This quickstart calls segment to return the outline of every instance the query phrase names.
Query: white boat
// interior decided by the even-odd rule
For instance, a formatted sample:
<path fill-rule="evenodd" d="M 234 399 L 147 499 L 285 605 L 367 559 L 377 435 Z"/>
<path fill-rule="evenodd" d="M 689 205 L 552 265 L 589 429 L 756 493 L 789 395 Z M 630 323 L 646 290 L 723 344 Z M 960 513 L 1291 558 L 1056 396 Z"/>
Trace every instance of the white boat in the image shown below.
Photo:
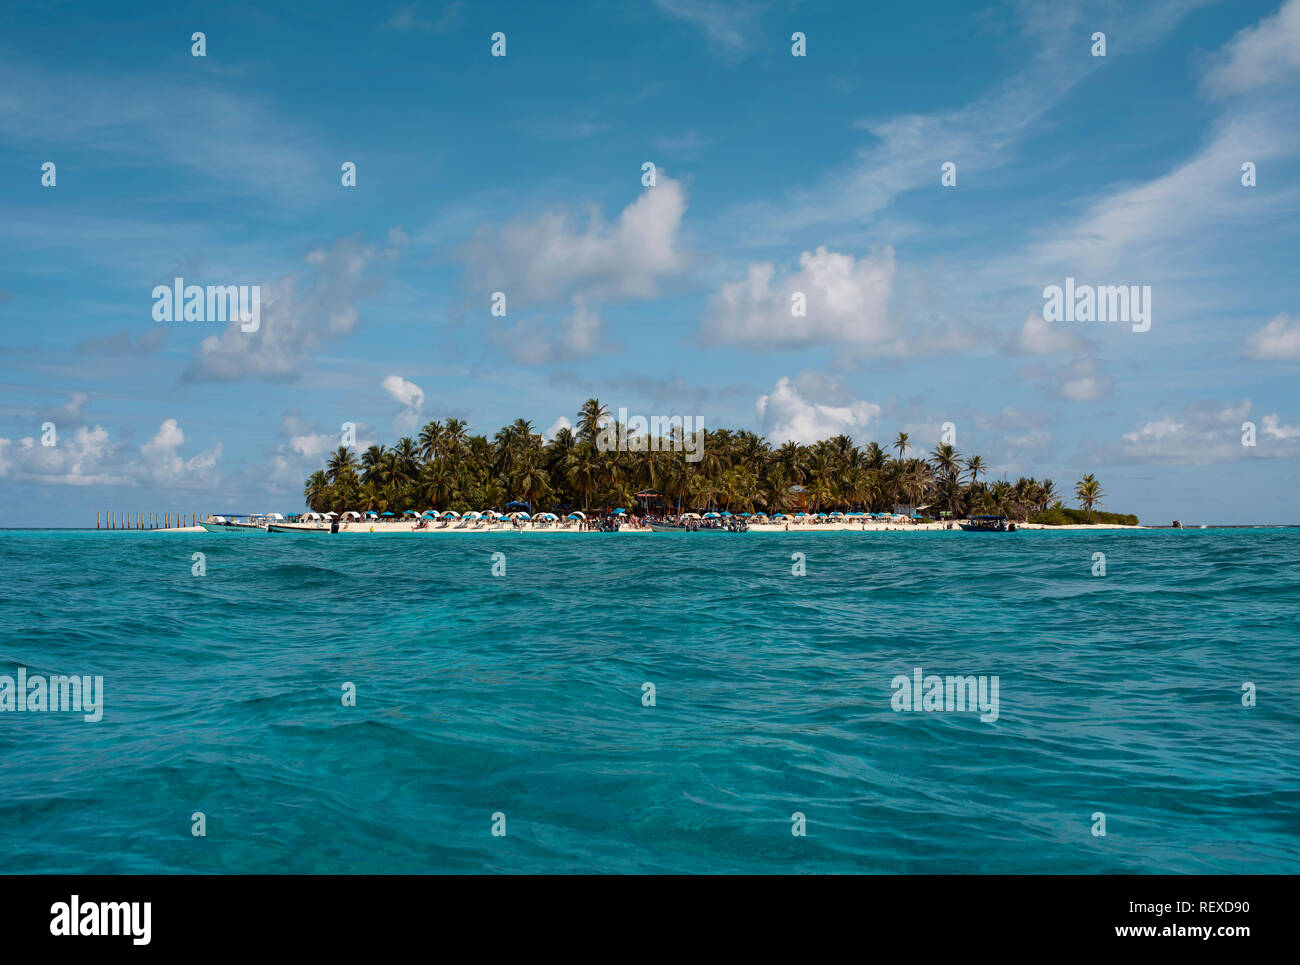
<path fill-rule="evenodd" d="M 238 521 L 220 516 L 213 516 L 199 523 L 206 532 L 221 533 L 232 535 L 258 533 L 267 531 L 269 522 L 265 517 L 251 516 L 245 521 Z"/>

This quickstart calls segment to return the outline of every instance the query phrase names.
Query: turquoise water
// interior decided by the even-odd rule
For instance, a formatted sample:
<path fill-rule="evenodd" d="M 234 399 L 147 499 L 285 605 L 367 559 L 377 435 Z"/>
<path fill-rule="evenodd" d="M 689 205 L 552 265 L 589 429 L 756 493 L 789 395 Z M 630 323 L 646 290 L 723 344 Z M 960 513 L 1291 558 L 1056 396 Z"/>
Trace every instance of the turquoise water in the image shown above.
<path fill-rule="evenodd" d="M 1300 873 L 1300 659 L 1300 530 L 1211 530 L 1175 532 L 720 534 L 311 537 L 0 532 L 0 673 L 103 675 L 103 721 L 68 713 L 0 713 L 0 868 L 7 872 L 511 872 Z M 967 712 L 894 712 L 892 680 L 921 666 L 926 674 L 999 675 L 998 720 Z M 1242 682 L 1257 687 L 1257 707 L 1242 706 Z M 205 813 L 207 837 L 191 835 L 193 812 Z M 806 576 L 791 575 L 793 552 L 806 553 Z M 206 553 L 206 576 L 192 576 L 192 553 Z M 357 685 L 356 707 L 342 706 L 343 683 Z M 492 553 L 505 553 L 506 575 L 492 576 Z M 793 813 L 806 815 L 806 836 L 791 835 Z M 642 706 L 642 683 L 655 684 L 655 707 Z M 1106 553 L 1106 576 L 1092 576 L 1095 552 Z M 1105 813 L 1106 836 L 1091 834 L 1096 811 Z M 494 812 L 505 814 L 505 836 L 491 834 Z"/>

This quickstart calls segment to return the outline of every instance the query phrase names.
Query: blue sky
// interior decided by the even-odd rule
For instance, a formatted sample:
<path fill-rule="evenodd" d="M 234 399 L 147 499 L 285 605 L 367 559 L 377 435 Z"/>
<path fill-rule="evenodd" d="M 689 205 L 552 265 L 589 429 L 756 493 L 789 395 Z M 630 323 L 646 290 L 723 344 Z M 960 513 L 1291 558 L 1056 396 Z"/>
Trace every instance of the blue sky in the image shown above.
<path fill-rule="evenodd" d="M 550 431 L 591 395 L 632 414 L 688 415 L 804 442 L 845 431 L 861 443 L 906 432 L 926 451 L 952 421 L 961 453 L 982 455 L 994 474 L 1051 476 L 1067 492 L 1084 471 L 1099 475 L 1109 508 L 1156 522 L 1300 522 L 1294 499 L 1300 444 L 1300 271 L 1300 1 L 859 4 L 664 0 L 644 3 L 315 3 L 290 11 L 246 5 L 10 4 L 0 60 L 0 525 L 93 525 L 96 511 L 287 511 L 302 507 L 302 483 L 353 421 L 361 447 L 455 415 L 487 435 L 520 415 Z M 153 321 L 152 289 L 179 276 L 196 285 L 261 285 L 262 325 Z M 1078 284 L 1152 286 L 1151 330 L 1115 323 L 1043 322 L 1044 287 Z M 506 292 L 507 316 L 490 314 L 491 292 Z M 356 163 L 356 187 L 340 184 L 343 162 Z M 206 34 L 206 57 L 191 56 L 193 32 Z M 806 57 L 791 56 L 793 32 L 806 34 Z M 490 56 L 495 31 L 506 34 L 506 57 Z M 943 163 L 956 164 L 956 186 L 939 183 Z M 1242 186 L 1242 163 L 1256 164 L 1256 186 Z M 1256 446 L 1241 445 L 1244 421 L 1256 424 Z M 655 186 L 641 185 L 645 161 L 658 165 Z M 792 293 L 805 294 L 807 315 L 791 315 Z M 55 423 L 57 444 L 42 446 L 42 423 Z M 56 185 L 41 185 L 44 162 L 56 164 Z M 1095 32 L 1106 33 L 1106 56 L 1092 55 Z"/>

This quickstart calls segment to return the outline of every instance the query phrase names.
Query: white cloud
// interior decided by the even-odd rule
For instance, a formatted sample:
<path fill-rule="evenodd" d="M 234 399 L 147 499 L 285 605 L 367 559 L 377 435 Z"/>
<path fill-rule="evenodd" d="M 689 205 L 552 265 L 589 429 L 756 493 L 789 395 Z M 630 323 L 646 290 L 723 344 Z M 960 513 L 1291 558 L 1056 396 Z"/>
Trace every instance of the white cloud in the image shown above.
<path fill-rule="evenodd" d="M 222 447 L 219 442 L 212 448 L 185 460 L 178 451 L 184 442 L 184 434 L 176 419 L 169 418 L 164 420 L 152 438 L 140 448 L 140 465 L 144 481 L 166 486 L 193 486 L 208 483 L 222 452 Z"/>
<path fill-rule="evenodd" d="M 446 32 L 458 22 L 464 4 L 463 0 L 455 0 L 441 9 L 436 19 L 425 19 L 418 5 L 412 4 L 399 9 L 383 26 L 405 32 L 418 31 L 433 34 L 442 34 Z"/>
<path fill-rule="evenodd" d="M 1022 354 L 1038 356 L 1082 351 L 1090 344 L 1075 334 L 1069 327 L 1069 323 L 1050 323 L 1044 320 L 1041 311 L 1035 310 L 1028 313 L 1019 335 L 1017 348 Z"/>
<path fill-rule="evenodd" d="M 852 434 L 866 428 L 871 421 L 878 418 L 882 411 L 880 406 L 860 399 L 843 405 L 828 405 L 811 402 L 804 398 L 788 377 L 781 377 L 771 394 L 759 396 L 756 405 L 764 435 L 777 444 L 790 440 L 806 444 L 841 434 Z"/>
<path fill-rule="evenodd" d="M 81 414 L 83 407 L 89 403 L 91 399 L 89 394 L 82 392 L 72 392 L 65 403 L 48 414 L 47 418 L 55 423 L 56 427 L 61 427 L 65 425 L 75 425 L 81 423 Z"/>
<path fill-rule="evenodd" d="M 572 424 L 568 418 L 561 416 L 544 431 L 542 435 L 543 442 L 549 442 L 554 439 L 561 429 L 573 429 Z"/>
<path fill-rule="evenodd" d="M 1276 413 L 1263 416 L 1254 447 L 1244 446 L 1242 424 L 1250 420 L 1252 405 L 1250 398 L 1229 403 L 1203 402 L 1190 405 L 1175 417 L 1167 414 L 1140 424 L 1123 436 L 1121 454 L 1135 461 L 1155 463 L 1201 465 L 1247 458 L 1293 458 L 1300 455 L 1300 426 L 1284 425 Z"/>
<path fill-rule="evenodd" d="M 0 478 L 9 478 L 16 482 L 77 486 L 100 485 L 136 486 L 150 484 L 169 489 L 196 488 L 212 485 L 217 479 L 216 470 L 222 451 L 220 443 L 187 459 L 179 451 L 184 442 L 184 434 L 176 419 L 168 418 L 163 421 L 153 436 L 134 454 L 119 443 L 113 443 L 103 426 L 80 426 L 72 434 L 59 434 L 56 446 L 47 447 L 30 437 L 13 441 L 0 437 Z"/>
<path fill-rule="evenodd" d="M 382 380 L 381 387 L 402 406 L 393 423 L 394 429 L 400 434 L 410 433 L 421 425 L 420 415 L 425 397 L 423 390 L 415 384 L 397 375 L 389 375 Z"/>
<path fill-rule="evenodd" d="M 656 6 L 666 14 L 703 30 L 711 43 L 730 53 L 740 52 L 748 46 L 757 8 L 748 4 L 715 0 L 655 0 Z"/>
<path fill-rule="evenodd" d="M 744 280 L 724 283 L 712 302 L 701 328 L 705 342 L 769 347 L 845 343 L 869 347 L 897 341 L 898 333 L 887 312 L 895 270 L 893 248 L 860 258 L 827 250 L 824 246 L 800 255 L 798 270 L 779 278 L 772 263 L 750 264 Z M 806 314 L 798 317 L 791 312 L 798 292 L 805 301 Z"/>
<path fill-rule="evenodd" d="M 1300 320 L 1293 319 L 1288 315 L 1283 313 L 1276 316 L 1260 330 L 1247 337 L 1246 357 L 1267 360 L 1300 360 Z"/>
<path fill-rule="evenodd" d="M 679 182 L 664 177 L 661 170 L 656 186 L 647 188 L 621 212 L 615 224 L 606 224 L 597 208 L 590 208 L 586 224 L 578 227 L 568 215 L 549 211 L 530 221 L 515 221 L 498 228 L 479 228 L 464 248 L 468 285 L 479 292 L 505 291 L 510 304 L 548 303 L 571 298 L 575 293 L 598 299 L 617 297 L 639 298 L 656 296 L 660 279 L 683 272 L 689 263 L 678 238 L 686 204 L 685 193 Z"/>
<path fill-rule="evenodd" d="M 391 247 L 384 249 L 343 238 L 328 249 L 315 249 L 304 258 L 310 269 L 305 273 L 289 273 L 270 285 L 261 284 L 260 328 L 254 332 L 243 332 L 239 323 L 230 323 L 218 333 L 203 339 L 198 353 L 182 376 L 185 381 L 225 381 L 245 379 L 292 380 L 315 348 L 353 331 L 359 320 L 358 300 L 376 287 L 368 272 L 377 262 L 394 257 L 406 241 L 400 233 L 389 232 Z M 246 279 L 228 283 L 256 283 Z"/>
<path fill-rule="evenodd" d="M 581 295 L 575 295 L 573 302 L 573 311 L 551 329 L 529 318 L 522 319 L 509 329 L 499 330 L 495 334 L 496 341 L 509 352 L 513 360 L 522 364 L 540 365 L 580 359 L 592 355 L 604 346 L 605 325 L 597 310 L 588 307 L 586 299 Z"/>
<path fill-rule="evenodd" d="M 423 405 L 424 399 L 424 392 L 419 386 L 396 375 L 389 375 L 382 380 L 381 387 L 403 406 L 417 408 Z"/>
<path fill-rule="evenodd" d="M 1212 96 L 1221 97 L 1244 93 L 1278 82 L 1300 66 L 1300 0 L 1288 0 L 1276 13 L 1261 20 L 1258 24 L 1240 31 L 1215 57 L 1203 80 L 1204 89 Z"/>
<path fill-rule="evenodd" d="M 1024 67 L 991 92 L 953 109 L 927 114 L 906 114 L 866 120 L 856 125 L 871 135 L 852 161 L 810 188 L 795 188 L 784 202 L 746 204 L 727 214 L 728 227 L 752 240 L 768 243 L 827 225 L 860 225 L 873 219 L 904 192 L 928 186 L 939 191 L 940 164 L 949 160 L 957 164 L 959 186 L 970 174 L 994 169 L 1019 161 L 1021 144 L 1040 121 L 1089 73 L 1157 41 L 1187 13 L 1211 0 L 1169 0 L 1126 9 L 1075 2 L 1015 5 L 1023 19 L 1028 48 L 1035 52 L 1024 60 Z M 1087 39 L 1096 28 L 1109 31 L 1113 41 L 1108 59 L 1087 56 Z M 1113 40 L 1117 32 L 1125 38 L 1122 52 Z"/>
<path fill-rule="evenodd" d="M 1092 358 L 1081 358 L 1057 369 L 1050 380 L 1061 397 L 1078 402 L 1096 401 L 1109 395 L 1113 385 L 1113 379 L 1098 367 L 1097 363 Z"/>

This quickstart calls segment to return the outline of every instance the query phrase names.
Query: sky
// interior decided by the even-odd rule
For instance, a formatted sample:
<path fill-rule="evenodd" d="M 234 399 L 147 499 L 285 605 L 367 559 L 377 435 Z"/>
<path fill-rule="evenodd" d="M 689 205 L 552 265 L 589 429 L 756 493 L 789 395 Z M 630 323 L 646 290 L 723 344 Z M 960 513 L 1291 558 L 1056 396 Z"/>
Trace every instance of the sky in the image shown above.
<path fill-rule="evenodd" d="M 982 455 L 992 478 L 1051 477 L 1067 495 L 1084 472 L 1099 477 L 1106 507 L 1154 523 L 1300 523 L 1296 480 L 1300 451 L 1300 0 L 874 4 L 780 0 L 649 0 L 643 3 L 380 3 L 369 5 L 9 3 L 0 49 L 0 526 L 94 526 L 97 512 L 242 513 L 301 510 L 303 484 L 353 424 L 358 451 L 454 416 L 485 435 L 522 416 L 550 437 L 591 396 L 630 416 L 679 415 L 804 443 L 845 432 L 861 445 L 906 433 L 922 456 L 950 424 L 959 453 Z M 259 323 L 156 320 L 155 288 L 179 279 L 193 286 L 259 286 Z M 1149 322 L 1045 320 L 1046 288 L 1131 285 L 1149 297 Z"/>

